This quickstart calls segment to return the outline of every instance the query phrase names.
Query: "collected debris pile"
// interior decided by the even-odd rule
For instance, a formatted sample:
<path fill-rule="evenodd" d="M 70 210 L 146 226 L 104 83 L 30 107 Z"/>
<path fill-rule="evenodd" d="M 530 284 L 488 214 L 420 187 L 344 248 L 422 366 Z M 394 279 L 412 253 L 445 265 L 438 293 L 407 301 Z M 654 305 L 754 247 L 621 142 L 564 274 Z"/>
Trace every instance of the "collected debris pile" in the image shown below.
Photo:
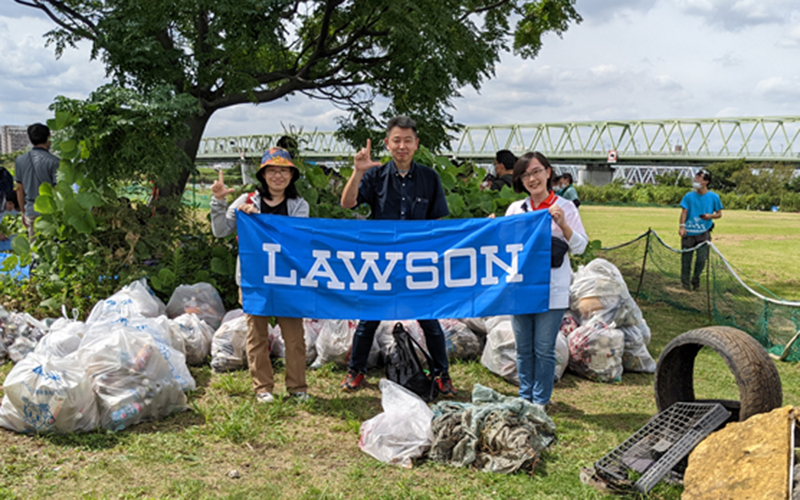
<path fill-rule="evenodd" d="M 151 291 L 143 279 L 129 285 L 94 306 L 85 323 L 67 317 L 38 321 L 26 314 L 0 312 L 4 348 L 8 342 L 15 365 L 4 381 L 4 395 L 0 412 L 0 426 L 19 432 L 46 432 L 65 433 L 91 430 L 98 427 L 114 431 L 124 429 L 141 421 L 160 418 L 186 408 L 185 391 L 195 390 L 196 384 L 186 364 L 205 364 L 210 351 L 213 328 L 185 308 L 175 310 L 176 316 L 171 319 L 164 315 L 167 308 Z M 208 291 L 208 284 L 191 285 L 195 305 L 201 313 L 223 310 L 221 299 Z"/>
<path fill-rule="evenodd" d="M 531 472 L 539 459 L 541 452 L 555 440 L 555 424 L 546 414 L 543 408 L 520 398 L 504 396 L 479 384 L 475 384 L 472 394 L 472 403 L 465 403 L 442 401 L 433 406 L 434 418 L 432 424 L 433 440 L 429 454 L 429 459 L 460 467 L 473 467 L 487 472 L 510 473 L 520 470 Z"/>

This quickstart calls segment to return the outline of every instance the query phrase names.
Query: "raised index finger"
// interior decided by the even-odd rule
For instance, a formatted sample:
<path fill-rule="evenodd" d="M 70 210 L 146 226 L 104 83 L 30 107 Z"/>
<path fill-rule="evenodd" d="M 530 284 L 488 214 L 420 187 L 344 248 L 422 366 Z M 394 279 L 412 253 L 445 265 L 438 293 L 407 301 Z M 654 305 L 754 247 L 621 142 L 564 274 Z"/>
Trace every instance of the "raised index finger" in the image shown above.
<path fill-rule="evenodd" d="M 224 183 L 223 173 L 221 169 L 219 171 L 218 169 L 219 177 L 219 181 L 220 183 Z"/>
<path fill-rule="evenodd" d="M 365 147 L 368 156 L 371 157 L 371 139 L 368 138 L 367 140 L 366 149 Z"/>

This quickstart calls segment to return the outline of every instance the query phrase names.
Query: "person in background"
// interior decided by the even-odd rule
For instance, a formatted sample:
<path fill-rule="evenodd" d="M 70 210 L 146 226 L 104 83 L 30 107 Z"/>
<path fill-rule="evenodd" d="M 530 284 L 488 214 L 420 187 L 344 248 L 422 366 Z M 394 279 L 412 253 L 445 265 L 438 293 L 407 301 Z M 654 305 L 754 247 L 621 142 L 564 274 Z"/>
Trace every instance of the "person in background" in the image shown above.
<path fill-rule="evenodd" d="M 509 205 L 506 216 L 547 209 L 552 217 L 552 251 L 549 310 L 541 313 L 514 315 L 512 320 L 517 352 L 517 364 L 519 380 L 519 396 L 545 409 L 549 405 L 554 385 L 556 360 L 555 355 L 556 340 L 563 315 L 569 304 L 569 290 L 572 272 L 568 253 L 582 254 L 589 242 L 578 211 L 572 202 L 555 194 L 553 190 L 554 172 L 547 158 L 539 152 L 528 152 L 515 163 L 513 175 L 514 190 L 518 193 L 525 192 L 530 196 Z"/>
<path fill-rule="evenodd" d="M 400 116 L 389 120 L 384 142 L 392 157 L 391 161 L 383 165 L 371 159 L 371 140 L 355 155 L 354 170 L 342 193 L 341 204 L 344 208 L 353 208 L 366 202 L 371 208 L 371 218 L 378 220 L 424 220 L 439 219 L 448 215 L 449 211 L 439 175 L 432 169 L 414 162 L 413 156 L 419 145 L 415 122 L 408 117 Z M 345 391 L 359 390 L 365 382 L 366 364 L 379 321 L 359 321 L 353 340 L 348 374 L 340 386 Z M 433 360 L 433 375 L 438 391 L 445 396 L 453 396 L 457 393 L 450 378 L 444 333 L 438 320 L 420 320 L 419 324 L 424 332 L 428 349 Z"/>
<path fill-rule="evenodd" d="M 688 291 L 698 290 L 700 286 L 700 277 L 705 267 L 709 251 L 707 245 L 703 245 L 695 251 L 686 251 L 711 240 L 711 232 L 714 226 L 713 219 L 718 219 L 722 217 L 722 204 L 718 195 L 707 188 L 712 178 L 711 173 L 705 170 L 700 170 L 694 177 L 691 191 L 684 196 L 680 204 L 682 208 L 679 225 L 679 233 L 681 237 L 682 257 L 681 280 L 682 287 Z M 692 259 L 696 252 L 696 259 L 694 273 L 692 273 Z"/>
<path fill-rule="evenodd" d="M 508 150 L 501 150 L 496 153 L 496 156 L 494 161 L 495 173 L 495 178 L 490 187 L 493 190 L 499 191 L 505 186 L 513 187 L 513 173 L 514 165 L 517 160 L 516 156 Z"/>
<path fill-rule="evenodd" d="M 34 222 L 39 215 L 34 209 L 35 201 L 39 194 L 39 188 L 42 183 L 56 184 L 56 174 L 59 164 L 59 159 L 49 151 L 51 145 L 50 136 L 50 129 L 39 122 L 29 126 L 27 130 L 29 139 L 33 146 L 31 150 L 15 159 L 15 180 L 17 184 L 17 198 L 20 204 L 23 223 L 27 228 L 30 239 L 34 234 Z"/>
<path fill-rule="evenodd" d="M 555 179 L 558 186 L 556 194 L 574 203 L 576 207 L 580 207 L 580 202 L 576 188 L 573 185 L 573 176 L 569 173 L 565 173 Z"/>
<path fill-rule="evenodd" d="M 17 197 L 17 192 L 12 190 L 4 193 L 0 193 L 0 222 L 5 218 L 6 214 L 11 215 L 17 215 L 20 211 L 20 206 Z M 0 242 L 6 241 L 10 238 L 4 234 L 0 232 Z"/>
<path fill-rule="evenodd" d="M 249 214 L 259 213 L 298 217 L 309 217 L 309 204 L 298 195 L 295 183 L 300 178 L 299 170 L 294 166 L 289 152 L 281 148 L 274 147 L 264 153 L 260 168 L 255 175 L 260 185 L 255 192 L 242 194 L 229 207 L 225 198 L 236 190 L 225 187 L 222 171 L 211 188 L 213 195 L 210 205 L 212 231 L 215 237 L 225 237 L 236 230 L 236 210 Z M 247 314 L 248 330 L 246 348 L 248 364 L 257 401 L 263 403 L 273 403 L 274 378 L 270 357 L 268 331 L 270 317 Z M 286 345 L 286 388 L 292 398 L 302 401 L 309 400 L 305 375 L 306 351 L 302 318 L 276 317 Z M 240 263 L 237 259 L 236 281 L 241 287 L 241 274 Z"/>

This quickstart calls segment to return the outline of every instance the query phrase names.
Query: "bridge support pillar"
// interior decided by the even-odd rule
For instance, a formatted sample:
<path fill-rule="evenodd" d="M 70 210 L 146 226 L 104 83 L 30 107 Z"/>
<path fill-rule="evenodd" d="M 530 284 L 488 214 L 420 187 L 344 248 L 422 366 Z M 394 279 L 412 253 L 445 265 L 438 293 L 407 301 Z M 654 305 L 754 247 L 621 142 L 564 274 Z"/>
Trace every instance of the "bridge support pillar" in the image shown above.
<path fill-rule="evenodd" d="M 585 185 L 602 186 L 609 183 L 613 180 L 614 168 L 610 165 L 606 163 L 595 163 L 577 167 L 578 173 L 577 185 Z"/>

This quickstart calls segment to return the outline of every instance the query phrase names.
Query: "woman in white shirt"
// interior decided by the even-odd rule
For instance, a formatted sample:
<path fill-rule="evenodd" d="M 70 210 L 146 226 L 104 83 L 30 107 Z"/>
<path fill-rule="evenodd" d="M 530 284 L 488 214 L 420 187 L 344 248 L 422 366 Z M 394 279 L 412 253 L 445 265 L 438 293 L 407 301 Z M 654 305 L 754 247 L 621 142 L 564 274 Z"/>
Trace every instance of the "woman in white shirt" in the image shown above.
<path fill-rule="evenodd" d="M 552 218 L 552 230 L 554 255 L 551 270 L 549 308 L 546 312 L 513 316 L 512 321 L 517 351 L 517 365 L 520 385 L 519 397 L 545 407 L 550 403 L 555 377 L 555 345 L 562 317 L 569 304 L 569 287 L 571 283 L 571 268 L 568 253 L 582 254 L 589 242 L 578 211 L 572 202 L 556 195 L 553 191 L 555 176 L 552 168 L 545 156 L 537 152 L 528 152 L 519 159 L 514 166 L 513 185 L 516 192 L 527 192 L 529 196 L 510 205 L 505 215 L 514 215 L 536 210 L 548 210 Z"/>

